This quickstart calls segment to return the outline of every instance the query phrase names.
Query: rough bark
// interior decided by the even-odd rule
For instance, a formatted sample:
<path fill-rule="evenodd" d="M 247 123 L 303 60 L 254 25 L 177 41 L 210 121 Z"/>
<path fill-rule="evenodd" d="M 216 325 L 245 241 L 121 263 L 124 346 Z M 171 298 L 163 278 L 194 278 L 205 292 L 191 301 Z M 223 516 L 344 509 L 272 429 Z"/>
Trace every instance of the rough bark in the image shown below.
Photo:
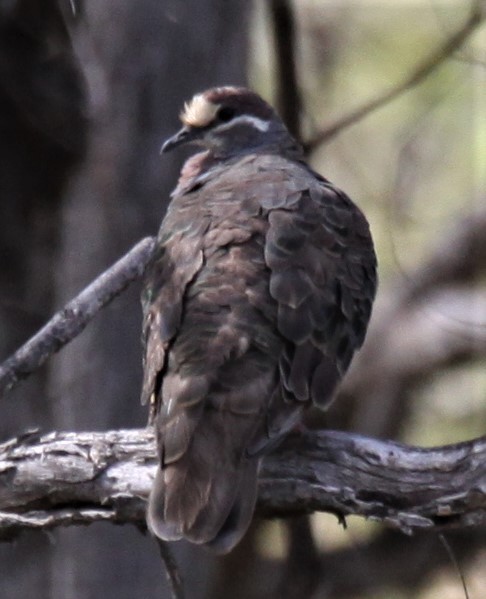
<path fill-rule="evenodd" d="M 408 534 L 418 530 L 468 527 L 486 524 L 486 437 L 458 444 L 426 449 L 371 439 L 345 432 L 323 431 L 291 435 L 274 454 L 265 459 L 260 478 L 258 512 L 266 517 L 285 516 L 318 510 L 334 513 L 340 518 L 353 514 L 383 522 Z M 4 540 L 23 530 L 92 523 L 97 520 L 144 525 L 145 500 L 148 495 L 156 466 L 154 438 L 150 429 L 112 431 L 101 433 L 53 433 L 41 436 L 34 432 L 11 440 L 0 446 L 0 528 Z"/>

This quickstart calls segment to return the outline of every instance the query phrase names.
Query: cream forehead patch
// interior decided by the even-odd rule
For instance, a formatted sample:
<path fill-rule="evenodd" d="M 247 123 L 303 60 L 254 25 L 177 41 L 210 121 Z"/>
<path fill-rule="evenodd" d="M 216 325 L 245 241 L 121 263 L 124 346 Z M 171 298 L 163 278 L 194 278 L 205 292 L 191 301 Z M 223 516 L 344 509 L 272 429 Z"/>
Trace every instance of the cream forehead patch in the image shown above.
<path fill-rule="evenodd" d="M 186 102 L 183 110 L 180 115 L 180 119 L 185 126 L 199 127 L 203 127 L 209 124 L 214 118 L 219 108 L 219 105 L 214 104 L 206 99 L 203 94 L 195 95 L 190 102 Z"/>

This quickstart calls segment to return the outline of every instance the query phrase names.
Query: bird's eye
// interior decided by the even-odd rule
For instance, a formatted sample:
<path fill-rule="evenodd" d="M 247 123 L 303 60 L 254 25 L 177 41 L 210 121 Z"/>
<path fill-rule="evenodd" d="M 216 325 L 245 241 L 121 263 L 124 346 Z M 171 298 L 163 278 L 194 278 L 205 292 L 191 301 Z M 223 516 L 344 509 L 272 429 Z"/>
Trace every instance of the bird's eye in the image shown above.
<path fill-rule="evenodd" d="M 227 122 L 231 120 L 235 115 L 236 113 L 234 109 L 226 106 L 227 107 L 223 107 L 218 111 L 217 116 L 219 120 L 223 122 Z"/>

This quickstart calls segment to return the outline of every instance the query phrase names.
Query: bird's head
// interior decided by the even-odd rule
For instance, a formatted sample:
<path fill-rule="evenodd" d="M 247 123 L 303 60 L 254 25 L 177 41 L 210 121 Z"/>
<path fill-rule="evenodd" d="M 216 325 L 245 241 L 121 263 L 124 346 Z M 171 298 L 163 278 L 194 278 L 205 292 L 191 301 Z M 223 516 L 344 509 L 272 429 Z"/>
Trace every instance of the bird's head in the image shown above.
<path fill-rule="evenodd" d="M 228 86 L 213 88 L 196 95 L 185 104 L 180 116 L 183 125 L 182 129 L 163 144 L 161 151 L 166 152 L 186 143 L 198 145 L 210 150 L 215 156 L 228 156 L 261 148 L 269 148 L 292 144 L 295 148 L 296 142 L 291 137 L 281 120 L 271 106 L 255 93 L 245 88 Z"/>

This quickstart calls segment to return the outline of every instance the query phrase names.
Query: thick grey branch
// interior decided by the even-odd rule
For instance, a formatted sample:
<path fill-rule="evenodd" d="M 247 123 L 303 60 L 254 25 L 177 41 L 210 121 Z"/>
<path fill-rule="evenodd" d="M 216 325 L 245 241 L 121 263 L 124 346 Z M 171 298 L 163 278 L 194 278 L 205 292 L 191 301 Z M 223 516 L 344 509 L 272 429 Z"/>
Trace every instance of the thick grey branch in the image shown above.
<path fill-rule="evenodd" d="M 342 516 L 354 514 L 382 521 L 409 534 L 416 529 L 448 526 L 461 527 L 486 523 L 486 437 L 455 445 L 428 449 L 421 449 L 340 432 L 324 431 L 290 436 L 274 454 L 265 459 L 260 478 L 258 511 L 265 516 L 287 515 L 315 510 L 332 512 Z M 145 504 L 156 466 L 154 438 L 150 430 L 127 430 L 102 433 L 54 433 L 43 436 L 29 434 L 0 445 L 0 539 L 8 539 L 25 529 L 46 529 L 61 525 L 86 524 L 99 520 L 143 525 Z"/>
<path fill-rule="evenodd" d="M 11 388 L 20 380 L 26 377 L 44 363 L 49 356 L 58 351 L 81 332 L 98 311 L 109 303 L 126 288 L 129 284 L 142 276 L 146 266 L 152 255 L 155 242 L 154 238 L 148 237 L 139 242 L 135 247 L 96 279 L 51 319 L 39 332 L 20 348 L 0 366 L 0 395 Z"/>
<path fill-rule="evenodd" d="M 472 5 L 472 9 L 469 17 L 462 27 L 413 70 L 409 76 L 390 89 L 386 90 L 356 109 L 324 127 L 308 140 L 305 145 L 306 151 L 310 152 L 322 143 L 326 142 L 344 129 L 361 120 L 376 110 L 384 106 L 402 94 L 425 80 L 431 73 L 464 44 L 481 23 L 484 18 L 484 9 L 483 0 L 475 0 Z"/>

